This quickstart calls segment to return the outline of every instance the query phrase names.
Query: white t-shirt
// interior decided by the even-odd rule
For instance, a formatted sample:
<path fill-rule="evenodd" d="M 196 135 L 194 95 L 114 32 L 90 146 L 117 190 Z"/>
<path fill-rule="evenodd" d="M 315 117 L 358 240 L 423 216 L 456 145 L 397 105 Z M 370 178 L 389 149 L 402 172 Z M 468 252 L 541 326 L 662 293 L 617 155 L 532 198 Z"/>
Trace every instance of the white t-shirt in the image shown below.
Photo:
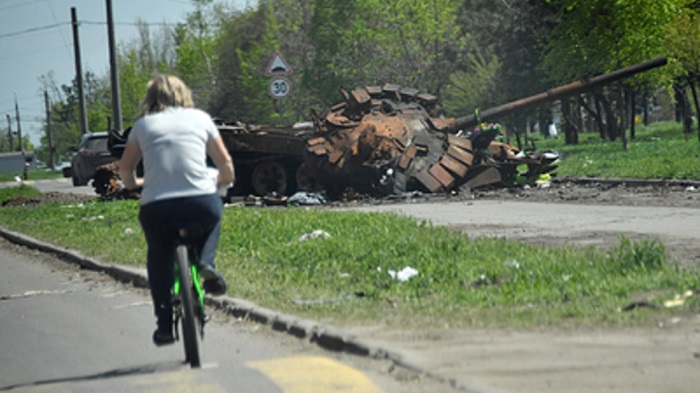
<path fill-rule="evenodd" d="M 182 197 L 212 194 L 217 192 L 215 171 L 207 167 L 207 157 L 206 146 L 209 141 L 217 138 L 219 134 L 218 130 L 208 114 L 198 109 L 190 108 L 172 107 L 160 112 L 144 116 L 138 119 L 134 124 L 128 138 L 129 142 L 139 147 L 142 153 L 144 169 L 144 185 L 141 198 L 142 205 L 159 200 Z"/>

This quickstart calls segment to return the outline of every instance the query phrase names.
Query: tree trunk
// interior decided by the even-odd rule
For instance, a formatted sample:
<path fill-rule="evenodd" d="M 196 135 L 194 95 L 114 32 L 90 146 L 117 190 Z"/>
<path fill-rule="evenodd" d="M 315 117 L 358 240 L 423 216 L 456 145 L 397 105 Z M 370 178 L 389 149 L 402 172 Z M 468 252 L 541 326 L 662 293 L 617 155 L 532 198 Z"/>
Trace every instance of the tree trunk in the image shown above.
<path fill-rule="evenodd" d="M 636 92 L 634 88 L 629 88 L 628 92 L 629 104 L 629 108 L 630 114 L 629 112 L 630 130 L 630 139 L 635 141 L 636 137 L 636 104 Z"/>
<path fill-rule="evenodd" d="M 643 125 L 648 126 L 650 122 L 649 117 L 649 99 L 648 92 L 645 88 L 643 95 Z"/>
<path fill-rule="evenodd" d="M 596 111 L 595 110 L 596 115 L 595 118 L 597 122 L 598 130 L 600 134 L 602 140 L 608 140 L 607 135 L 605 131 L 605 126 L 603 116 L 603 110 L 599 96 L 600 95 L 594 93 L 593 98 L 595 103 Z"/>
<path fill-rule="evenodd" d="M 676 98 L 677 112 L 680 116 L 683 126 L 683 131 L 687 140 L 693 130 L 692 117 L 690 109 L 690 104 L 687 95 L 686 89 L 681 82 L 677 82 L 674 86 Z"/>
<path fill-rule="evenodd" d="M 628 106 L 629 99 L 627 90 L 624 88 L 620 88 L 618 92 L 618 108 L 617 108 L 619 112 L 618 117 L 620 119 L 620 123 L 619 127 L 620 131 L 620 135 L 622 143 L 622 150 L 627 152 L 628 148 L 627 129 L 628 116 L 628 112 L 629 104 Z"/>
<path fill-rule="evenodd" d="M 576 132 L 577 136 L 576 138 L 578 141 L 578 135 L 579 135 L 585 131 L 584 126 L 582 112 L 582 108 L 579 102 L 575 100 L 574 107 L 575 111 L 576 127 L 577 128 Z"/>
<path fill-rule="evenodd" d="M 690 80 L 690 88 L 695 106 L 696 117 L 698 130 L 698 138 L 700 141 L 700 103 L 698 99 L 696 84 L 693 80 Z"/>
<path fill-rule="evenodd" d="M 683 103 L 682 94 L 682 90 L 679 81 L 675 80 L 673 84 L 674 95 L 675 103 L 675 121 L 680 123 L 683 119 L 682 114 L 682 101 Z"/>
<path fill-rule="evenodd" d="M 578 136 L 576 132 L 572 121 L 571 114 L 571 107 L 570 103 L 568 99 L 563 99 L 561 102 L 561 108 L 562 116 L 564 121 L 563 125 L 563 129 L 565 136 L 565 144 L 578 144 Z"/>
<path fill-rule="evenodd" d="M 602 132 L 603 128 L 603 123 L 602 119 L 600 115 L 600 106 L 597 101 L 592 95 L 590 99 L 594 101 L 596 105 L 595 111 L 584 98 L 583 96 L 578 96 L 578 102 L 581 107 L 585 110 L 587 114 L 589 119 L 588 126 L 591 131 L 597 127 L 597 131 L 600 133 L 601 139 L 605 140 L 606 138 L 604 132 Z"/>
<path fill-rule="evenodd" d="M 524 122 L 523 116 L 519 115 L 514 115 L 511 119 L 511 124 L 513 124 L 513 128 L 515 135 L 518 149 L 523 150 L 523 144 L 522 137 L 523 132 L 527 133 L 526 126 L 526 122 Z"/>
<path fill-rule="evenodd" d="M 615 141 L 619 137 L 619 133 L 617 127 L 617 122 L 615 118 L 615 113 L 613 109 L 613 106 L 609 99 L 603 94 L 599 94 L 598 97 L 603 110 L 605 114 L 606 124 L 605 122 L 606 129 L 606 133 L 607 139 L 611 141 Z"/>

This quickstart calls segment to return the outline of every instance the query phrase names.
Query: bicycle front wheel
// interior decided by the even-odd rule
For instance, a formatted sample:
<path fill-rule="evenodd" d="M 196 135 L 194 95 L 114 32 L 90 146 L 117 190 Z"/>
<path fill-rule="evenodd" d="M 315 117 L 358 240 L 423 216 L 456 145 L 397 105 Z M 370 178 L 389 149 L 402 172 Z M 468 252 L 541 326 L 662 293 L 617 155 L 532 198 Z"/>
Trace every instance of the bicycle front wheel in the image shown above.
<path fill-rule="evenodd" d="M 187 247 L 183 245 L 179 245 L 176 250 L 176 257 L 178 265 L 178 271 L 180 283 L 180 295 L 182 303 L 182 326 L 184 341 L 183 339 L 186 361 L 190 364 L 192 368 L 197 368 L 201 367 L 198 346 L 196 325 L 195 318 L 194 298 L 192 289 L 193 287 L 191 272 L 188 261 L 188 254 Z"/>

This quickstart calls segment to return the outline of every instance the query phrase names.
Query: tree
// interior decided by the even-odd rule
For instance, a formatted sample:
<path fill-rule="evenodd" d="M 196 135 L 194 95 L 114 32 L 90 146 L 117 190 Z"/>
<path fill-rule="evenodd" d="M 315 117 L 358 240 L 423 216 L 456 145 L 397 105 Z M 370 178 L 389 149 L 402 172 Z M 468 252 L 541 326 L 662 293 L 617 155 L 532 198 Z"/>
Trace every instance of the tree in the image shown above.
<path fill-rule="evenodd" d="M 465 50 L 468 46 L 468 37 L 457 25 L 457 12 L 462 2 L 450 0 L 437 0 L 422 2 L 400 0 L 386 1 L 369 0 L 349 2 L 322 0 L 316 2 L 310 33 L 315 50 L 312 66 L 305 77 L 304 86 L 309 89 L 315 89 L 324 100 L 336 99 L 339 87 L 351 88 L 359 86 L 388 83 L 395 83 L 416 88 L 439 95 L 448 83 L 452 73 L 467 64 Z"/>
<path fill-rule="evenodd" d="M 551 0 L 548 2 L 558 10 L 556 25 L 551 33 L 543 67 L 555 82 L 567 82 L 608 72 L 641 62 L 661 55 L 664 31 L 677 9 L 678 0 Z M 589 108 L 601 107 L 606 115 L 598 114 L 608 128 L 606 136 L 613 141 L 622 135 L 624 150 L 627 146 L 625 136 L 620 119 L 627 119 L 634 115 L 628 108 L 633 106 L 625 102 L 624 97 L 633 97 L 641 86 L 652 86 L 662 71 L 657 70 L 645 73 L 619 84 L 613 89 L 595 91 L 594 97 L 600 105 L 589 106 Z"/>
<path fill-rule="evenodd" d="M 211 105 L 214 92 L 217 87 L 216 66 L 218 54 L 215 49 L 217 37 L 220 31 L 220 25 L 223 18 L 220 14 L 224 14 L 222 6 L 213 4 L 213 0 L 193 0 L 195 11 L 187 15 L 185 22 L 178 24 L 173 33 L 176 56 L 174 66 L 181 78 L 192 90 L 196 105 L 207 108 Z"/>
<path fill-rule="evenodd" d="M 49 111 L 51 118 L 51 124 L 57 162 L 70 160 L 71 148 L 77 147 L 81 134 L 79 123 L 79 106 L 77 81 L 73 80 L 71 84 L 58 86 L 52 72 L 40 77 L 44 90 L 48 93 L 50 105 Z M 108 131 L 108 120 L 111 113 L 111 98 L 106 77 L 99 78 L 93 73 L 89 71 L 84 74 L 84 88 L 88 122 L 88 128 L 93 131 Z M 49 162 L 50 155 L 46 124 L 42 128 L 41 146 L 37 152 L 38 159 L 43 162 Z"/>
<path fill-rule="evenodd" d="M 444 90 L 443 105 L 447 114 L 453 116 L 465 116 L 467 112 L 491 107 L 497 105 L 502 98 L 497 89 L 497 75 L 500 70 L 501 64 L 498 58 L 494 54 L 485 56 L 479 50 L 467 56 L 470 61 L 468 70 L 454 72 L 450 78 L 450 82 Z"/>
<path fill-rule="evenodd" d="M 680 11 L 666 28 L 666 39 L 664 43 L 664 48 L 670 59 L 669 69 L 678 89 L 679 97 L 677 104 L 681 107 L 681 111 L 686 113 L 683 117 L 686 133 L 692 132 L 692 122 L 688 121 L 690 112 L 687 107 L 687 96 L 686 89 L 690 91 L 694 102 L 696 118 L 700 120 L 700 106 L 697 89 L 700 84 L 700 1 L 693 0 L 684 2 Z M 697 136 L 700 140 L 700 128 Z"/>
<path fill-rule="evenodd" d="M 236 11 L 231 12 L 227 21 L 222 22 L 220 35 L 216 46 L 217 58 L 216 69 L 217 85 L 209 106 L 211 113 L 230 121 L 264 124 L 273 121 L 272 114 L 276 112 L 273 104 L 273 100 L 267 93 L 267 78 L 265 74 L 265 63 L 275 50 L 273 45 L 268 44 L 269 40 L 266 36 L 266 27 L 268 23 L 268 8 L 261 8 L 265 4 L 261 3 L 258 10 Z"/>
<path fill-rule="evenodd" d="M 141 20 L 137 20 L 138 38 L 120 45 L 118 53 L 118 60 L 120 76 L 120 90 L 124 125 L 128 128 L 140 115 L 140 104 L 145 94 L 148 81 L 158 73 L 175 73 L 175 40 L 172 29 L 165 26 L 153 33 L 147 23 Z"/>

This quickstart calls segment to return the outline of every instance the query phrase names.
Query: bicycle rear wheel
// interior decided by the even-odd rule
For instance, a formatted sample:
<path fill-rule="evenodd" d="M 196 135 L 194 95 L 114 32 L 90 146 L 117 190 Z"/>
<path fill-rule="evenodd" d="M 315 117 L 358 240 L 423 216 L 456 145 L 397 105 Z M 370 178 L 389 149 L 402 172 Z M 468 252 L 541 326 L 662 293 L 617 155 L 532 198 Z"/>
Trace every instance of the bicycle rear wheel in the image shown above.
<path fill-rule="evenodd" d="M 190 364 L 192 368 L 197 368 L 201 366 L 198 345 L 197 332 L 196 327 L 192 277 L 188 261 L 188 253 L 186 245 L 179 245 L 176 250 L 176 257 L 178 265 L 178 271 L 180 283 L 180 295 L 182 302 L 182 326 L 184 341 L 183 339 L 186 361 Z"/>

